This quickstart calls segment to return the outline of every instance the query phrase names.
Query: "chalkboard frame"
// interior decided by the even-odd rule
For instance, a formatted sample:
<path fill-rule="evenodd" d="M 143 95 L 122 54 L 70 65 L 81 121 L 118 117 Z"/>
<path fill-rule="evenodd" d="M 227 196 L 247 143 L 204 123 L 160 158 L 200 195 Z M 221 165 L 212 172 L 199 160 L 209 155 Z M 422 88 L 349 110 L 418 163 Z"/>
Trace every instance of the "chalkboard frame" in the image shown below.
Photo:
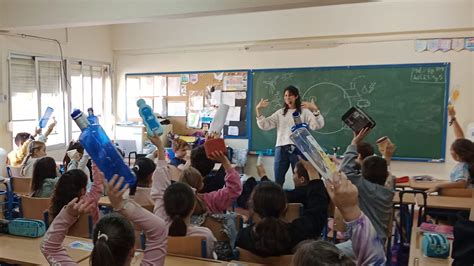
<path fill-rule="evenodd" d="M 441 147 L 441 158 L 436 159 L 401 157 L 393 157 L 392 160 L 399 161 L 424 162 L 440 163 L 445 162 L 446 158 L 447 127 L 447 108 L 449 97 L 450 71 L 451 67 L 451 63 L 447 62 L 435 62 L 433 63 L 417 63 L 395 64 L 383 64 L 365 65 L 343 66 L 333 66 L 311 67 L 278 68 L 256 69 L 251 69 L 248 78 L 249 85 L 247 93 L 248 93 L 247 98 L 250 102 L 246 107 L 255 108 L 252 106 L 253 102 L 253 75 L 257 72 L 270 72 L 303 70 L 332 70 L 365 69 L 395 68 L 418 67 L 441 67 L 446 68 L 445 77 L 443 123 Z M 247 128 L 248 132 L 248 149 L 250 153 L 257 153 L 251 149 L 252 147 L 252 124 L 249 119 Z M 253 115 L 252 109 L 247 113 L 251 116 Z M 257 118 L 251 117 L 251 119 L 255 119 Z"/>
<path fill-rule="evenodd" d="M 249 98 L 249 94 L 252 86 L 251 77 L 251 69 L 230 69 L 228 70 L 214 70 L 192 71 L 183 71 L 161 72 L 152 72 L 130 73 L 126 73 L 125 78 L 129 76 L 135 76 L 158 75 L 164 75 L 187 74 L 198 74 L 205 73 L 228 72 L 247 72 L 247 80 L 246 103 L 246 131 L 245 135 L 234 136 L 226 135 L 225 136 L 226 139 L 247 139 L 251 138 L 251 131 L 248 130 L 251 125 L 250 119 L 251 105 L 250 107 L 251 102 Z"/>

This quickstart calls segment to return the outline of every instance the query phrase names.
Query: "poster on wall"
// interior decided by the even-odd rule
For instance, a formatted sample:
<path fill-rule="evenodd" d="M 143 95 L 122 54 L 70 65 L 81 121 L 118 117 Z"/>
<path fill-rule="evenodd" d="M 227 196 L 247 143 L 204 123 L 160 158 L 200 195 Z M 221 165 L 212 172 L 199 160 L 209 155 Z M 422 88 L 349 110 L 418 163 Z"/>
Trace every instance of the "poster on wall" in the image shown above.
<path fill-rule="evenodd" d="M 168 101 L 168 116 L 177 116 L 182 117 L 186 116 L 186 102 L 184 101 Z"/>
<path fill-rule="evenodd" d="M 179 96 L 182 94 L 180 93 L 181 87 L 181 78 L 179 77 L 168 77 L 168 81 L 167 79 L 168 85 L 168 96 Z"/>
<path fill-rule="evenodd" d="M 471 51 L 474 51 L 474 37 L 470 38 L 466 38 L 465 41 L 465 49 L 467 49 Z"/>
<path fill-rule="evenodd" d="M 237 91 L 246 90 L 246 80 L 244 80 L 244 76 L 242 75 L 233 75 L 231 76 L 225 76 L 223 80 L 223 90 L 226 91 Z"/>

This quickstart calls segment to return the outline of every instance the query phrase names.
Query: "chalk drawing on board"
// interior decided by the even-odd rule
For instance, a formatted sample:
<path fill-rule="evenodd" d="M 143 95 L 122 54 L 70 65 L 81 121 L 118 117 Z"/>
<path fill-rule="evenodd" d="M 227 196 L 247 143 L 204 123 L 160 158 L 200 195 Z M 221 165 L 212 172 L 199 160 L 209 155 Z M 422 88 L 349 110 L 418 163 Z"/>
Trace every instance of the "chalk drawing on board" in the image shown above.
<path fill-rule="evenodd" d="M 278 88 L 277 90 L 277 81 L 279 77 L 280 76 L 276 76 L 271 79 L 272 80 L 264 81 L 262 83 L 270 87 L 270 95 L 274 95 L 274 97 L 270 99 L 270 106 L 278 110 L 279 109 L 283 108 L 283 104 L 282 104 L 281 100 L 283 97 L 281 92 Z M 259 101 L 259 99 L 255 99 L 258 101 Z"/>

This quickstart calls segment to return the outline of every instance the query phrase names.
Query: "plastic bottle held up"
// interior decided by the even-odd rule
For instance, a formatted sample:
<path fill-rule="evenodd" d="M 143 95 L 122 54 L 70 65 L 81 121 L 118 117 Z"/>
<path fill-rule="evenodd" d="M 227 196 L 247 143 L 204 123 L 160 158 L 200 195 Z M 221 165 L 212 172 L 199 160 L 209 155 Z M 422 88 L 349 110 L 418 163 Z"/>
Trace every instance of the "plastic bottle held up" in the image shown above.
<path fill-rule="evenodd" d="M 45 128 L 51 116 L 54 111 L 54 109 L 50 107 L 47 107 L 44 114 L 43 115 L 39 122 L 39 128 Z"/>
<path fill-rule="evenodd" d="M 114 144 L 112 143 L 103 129 L 99 124 L 90 124 L 87 118 L 82 111 L 76 109 L 71 114 L 71 116 L 81 130 L 82 132 L 79 138 L 80 143 L 84 146 L 84 148 L 98 167 L 104 174 L 106 179 L 109 180 L 115 175 L 122 176 L 124 177 L 124 184 L 127 183 L 132 187 L 136 182 L 136 178 L 129 168 L 124 162 L 122 157 L 117 150 Z"/>
<path fill-rule="evenodd" d="M 298 111 L 296 111 L 292 114 L 295 125 L 295 126 L 292 127 L 291 130 L 293 133 L 296 129 L 301 128 L 307 128 L 308 126 L 307 124 L 302 122 L 300 114 Z"/>
<path fill-rule="evenodd" d="M 88 108 L 88 116 L 87 118 L 90 124 L 99 124 L 99 122 L 98 117 L 94 115 L 94 111 L 93 108 Z"/>
<path fill-rule="evenodd" d="M 143 99 L 139 99 L 138 101 L 137 99 L 137 105 L 139 108 L 139 113 L 143 120 L 143 122 L 147 130 L 147 134 L 150 136 L 161 136 L 163 133 L 163 128 L 162 128 L 160 123 L 157 118 L 154 114 L 153 109 L 148 105 L 146 103 Z"/>

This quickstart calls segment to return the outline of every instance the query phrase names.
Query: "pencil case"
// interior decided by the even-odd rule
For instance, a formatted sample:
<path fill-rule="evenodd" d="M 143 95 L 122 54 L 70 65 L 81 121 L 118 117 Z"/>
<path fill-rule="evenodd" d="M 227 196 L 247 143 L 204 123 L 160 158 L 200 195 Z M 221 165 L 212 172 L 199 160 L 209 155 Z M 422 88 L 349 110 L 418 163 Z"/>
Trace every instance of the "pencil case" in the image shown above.
<path fill-rule="evenodd" d="M 46 227 L 44 222 L 40 220 L 28 219 L 18 218 L 9 222 L 8 227 L 9 234 L 13 235 L 29 237 L 34 238 L 40 237 L 44 235 L 46 230 Z"/>

